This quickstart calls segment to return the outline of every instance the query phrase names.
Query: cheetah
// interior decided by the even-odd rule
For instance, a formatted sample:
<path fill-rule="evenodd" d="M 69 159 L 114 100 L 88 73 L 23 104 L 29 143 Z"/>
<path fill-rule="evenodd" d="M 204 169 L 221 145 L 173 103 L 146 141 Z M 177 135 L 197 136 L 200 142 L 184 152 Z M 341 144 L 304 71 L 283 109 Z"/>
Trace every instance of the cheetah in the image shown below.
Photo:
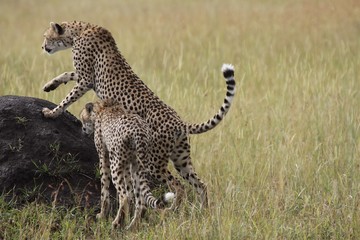
<path fill-rule="evenodd" d="M 189 135 L 204 133 L 216 127 L 222 120 L 229 110 L 235 94 L 234 66 L 225 63 L 221 69 L 226 82 L 227 90 L 223 103 L 217 113 L 205 122 L 197 124 L 191 124 L 183 121 L 173 108 L 166 104 L 148 88 L 142 80 L 136 75 L 119 50 L 110 32 L 103 27 L 80 21 L 72 21 L 59 24 L 51 22 L 49 28 L 45 31 L 44 40 L 42 47 L 45 52 L 51 54 L 64 49 L 72 48 L 73 60 L 75 71 L 71 72 L 66 72 L 56 77 L 45 85 L 43 91 L 50 91 L 55 89 L 61 84 L 76 80 L 75 86 L 60 104 L 52 110 L 44 108 L 42 112 L 46 118 L 56 118 L 68 107 L 91 89 L 95 91 L 96 95 L 101 99 L 111 99 L 123 105 L 125 111 L 137 114 L 146 121 L 152 131 L 152 138 L 156 147 L 153 151 L 157 154 L 159 165 L 168 163 L 170 158 L 180 176 L 193 186 L 200 197 L 201 206 L 208 206 L 207 187 L 200 179 L 195 171 L 191 161 Z M 175 190 L 177 199 L 185 186 L 177 182 L 176 186 L 168 186 Z M 159 173 L 157 179 L 165 184 L 168 180 L 163 178 L 164 175 Z"/>
<path fill-rule="evenodd" d="M 126 228 L 128 229 L 138 224 L 142 215 L 145 205 L 152 208 L 164 208 L 166 203 L 172 200 L 173 192 L 166 193 L 163 198 L 156 199 L 151 192 L 146 177 L 147 173 L 143 163 L 147 161 L 151 139 L 150 130 L 145 121 L 136 114 L 126 114 L 123 108 L 120 104 L 116 104 L 111 100 L 107 100 L 101 102 L 87 103 L 84 109 L 81 111 L 80 116 L 83 126 L 83 132 L 87 134 L 94 134 L 94 140 L 97 151 L 99 155 L 101 179 L 101 210 L 97 217 L 102 219 L 108 215 L 110 202 L 109 195 L 110 175 L 118 194 L 119 206 L 117 214 L 112 224 L 114 228 L 123 224 L 126 212 L 128 212 L 128 202 L 135 196 L 135 212 L 130 224 Z M 130 194 L 132 181 L 133 194 Z"/>

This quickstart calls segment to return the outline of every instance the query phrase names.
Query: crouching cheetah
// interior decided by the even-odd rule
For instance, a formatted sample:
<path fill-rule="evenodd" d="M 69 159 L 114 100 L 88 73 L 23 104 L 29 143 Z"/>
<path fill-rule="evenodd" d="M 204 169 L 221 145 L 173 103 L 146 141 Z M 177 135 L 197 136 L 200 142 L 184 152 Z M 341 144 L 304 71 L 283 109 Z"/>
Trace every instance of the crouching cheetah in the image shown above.
<path fill-rule="evenodd" d="M 76 81 L 75 85 L 71 91 L 59 105 L 52 110 L 44 108 L 43 113 L 45 117 L 56 118 L 71 104 L 76 101 L 92 88 L 100 99 L 111 99 L 123 105 L 126 112 L 138 114 L 149 125 L 156 148 L 154 150 L 158 157 L 157 161 L 166 164 L 171 159 L 178 173 L 195 188 L 201 199 L 201 203 L 206 206 L 208 202 L 206 186 L 197 175 L 191 162 L 190 151 L 189 134 L 199 134 L 211 130 L 219 124 L 230 108 L 235 92 L 234 67 L 225 63 L 221 69 L 226 80 L 227 90 L 223 104 L 215 115 L 205 122 L 198 124 L 190 124 L 183 121 L 174 110 L 157 97 L 133 71 L 118 49 L 114 39 L 109 31 L 102 27 L 84 22 L 72 21 L 74 22 L 51 23 L 44 35 L 43 49 L 50 54 L 72 47 L 75 72 L 65 72 L 52 80 L 44 86 L 44 91 L 50 91 L 55 89 L 62 83 L 70 81 Z M 158 174 L 158 180 L 166 182 L 162 174 Z M 181 184 L 174 192 L 182 191 L 183 187 Z"/>
<path fill-rule="evenodd" d="M 135 195 L 135 211 L 133 219 L 127 228 L 137 225 L 146 206 L 153 208 L 164 208 L 166 203 L 171 200 L 173 193 L 167 193 L 163 198 L 157 199 L 152 195 L 146 178 L 147 172 L 143 164 L 148 159 L 149 147 L 151 143 L 151 137 L 149 128 L 144 120 L 135 114 L 126 114 L 121 105 L 115 104 L 111 101 L 103 101 L 105 102 L 88 103 L 80 114 L 80 118 L 83 124 L 83 131 L 88 134 L 94 133 L 94 142 L 99 155 L 101 179 L 101 211 L 96 217 L 102 218 L 108 215 L 110 202 L 109 193 L 110 175 L 118 193 L 119 207 L 116 217 L 112 224 L 115 227 L 124 222 L 126 212 L 128 212 L 128 203 Z M 130 190 L 133 189 L 133 195 Z"/>

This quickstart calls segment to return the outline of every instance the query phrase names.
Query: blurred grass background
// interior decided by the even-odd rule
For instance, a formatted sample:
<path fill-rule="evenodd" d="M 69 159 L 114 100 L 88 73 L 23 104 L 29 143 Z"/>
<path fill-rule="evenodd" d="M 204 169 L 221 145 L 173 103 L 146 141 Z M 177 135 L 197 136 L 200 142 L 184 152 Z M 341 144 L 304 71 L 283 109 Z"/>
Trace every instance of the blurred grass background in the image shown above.
<path fill-rule="evenodd" d="M 164 215 L 152 213 L 137 232 L 110 231 L 111 221 L 94 222 L 92 210 L 52 208 L 42 205 L 32 204 L 20 210 L 12 208 L 0 200 L 0 238 L 11 239 L 108 239 L 113 238 L 142 239 L 360 239 L 360 85 L 359 80 L 360 54 L 360 2 L 353 0 L 254 0 L 204 0 L 186 1 L 164 0 L 104 1 L 82 0 L 78 1 L 2 0 L 0 4 L 0 95 L 23 95 L 43 98 L 58 104 L 72 88 L 72 83 L 60 87 L 54 92 L 46 93 L 41 90 L 43 85 L 57 75 L 73 69 L 70 49 L 50 56 L 41 52 L 42 36 L 50 21 L 58 22 L 76 20 L 86 21 L 103 26 L 112 32 L 120 50 L 136 72 L 152 90 L 189 122 L 202 122 L 214 114 L 220 105 L 225 93 L 225 86 L 220 70 L 222 63 L 233 63 L 236 69 L 237 95 L 231 110 L 220 126 L 208 133 L 192 137 L 192 158 L 199 176 L 208 184 L 211 208 L 200 211 L 189 186 L 189 203 L 185 203 L 177 212 Z M 91 92 L 67 109 L 77 116 L 84 103 L 97 99 Z"/>

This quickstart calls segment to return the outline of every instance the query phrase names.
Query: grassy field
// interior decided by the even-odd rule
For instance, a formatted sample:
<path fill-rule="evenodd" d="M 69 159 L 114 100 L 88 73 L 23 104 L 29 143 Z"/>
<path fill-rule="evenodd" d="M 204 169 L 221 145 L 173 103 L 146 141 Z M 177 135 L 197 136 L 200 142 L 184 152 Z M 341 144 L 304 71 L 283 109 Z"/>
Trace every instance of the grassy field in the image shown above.
<path fill-rule="evenodd" d="M 120 49 L 136 72 L 152 90 L 189 122 L 201 122 L 213 115 L 221 104 L 225 91 L 225 84 L 220 71 L 222 63 L 233 63 L 236 69 L 237 96 L 229 113 L 219 127 L 208 133 L 192 137 L 192 157 L 197 172 L 208 185 L 211 206 L 205 210 L 198 210 L 199 203 L 188 186 L 188 201 L 176 212 L 163 215 L 152 211 L 136 232 L 111 231 L 111 221 L 95 222 L 93 209 L 65 208 L 32 203 L 20 209 L 12 207 L 0 197 L 0 239 L 235 239 L 360 239 L 360 84 L 359 80 L 360 60 L 360 2 L 355 0 L 254 0 L 210 0 L 183 1 L 167 0 L 104 1 L 84 0 L 75 1 L 13 0 L 1 0 L 0 5 L 0 95 L 24 95 L 42 98 L 59 103 L 71 88 L 73 84 L 68 84 L 51 93 L 46 93 L 41 90 L 45 83 L 62 72 L 72 70 L 71 51 L 65 51 L 49 56 L 41 52 L 42 36 L 50 21 L 82 20 L 102 25 L 112 32 Z M 77 115 L 86 102 L 97 99 L 93 93 L 88 94 L 70 107 L 69 111 Z"/>

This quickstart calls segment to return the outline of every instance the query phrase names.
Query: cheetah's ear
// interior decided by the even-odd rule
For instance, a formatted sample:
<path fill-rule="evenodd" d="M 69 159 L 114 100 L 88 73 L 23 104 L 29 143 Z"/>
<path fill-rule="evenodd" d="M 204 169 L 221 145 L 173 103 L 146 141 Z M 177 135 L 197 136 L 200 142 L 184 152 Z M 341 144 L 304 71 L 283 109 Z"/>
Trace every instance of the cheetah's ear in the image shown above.
<path fill-rule="evenodd" d="M 58 24 L 53 22 L 50 22 L 50 26 L 58 35 L 62 35 L 64 33 L 64 29 Z"/>
<path fill-rule="evenodd" d="M 92 103 L 87 103 L 85 106 L 86 111 L 90 113 L 91 111 L 92 113 L 93 109 L 94 104 Z"/>

